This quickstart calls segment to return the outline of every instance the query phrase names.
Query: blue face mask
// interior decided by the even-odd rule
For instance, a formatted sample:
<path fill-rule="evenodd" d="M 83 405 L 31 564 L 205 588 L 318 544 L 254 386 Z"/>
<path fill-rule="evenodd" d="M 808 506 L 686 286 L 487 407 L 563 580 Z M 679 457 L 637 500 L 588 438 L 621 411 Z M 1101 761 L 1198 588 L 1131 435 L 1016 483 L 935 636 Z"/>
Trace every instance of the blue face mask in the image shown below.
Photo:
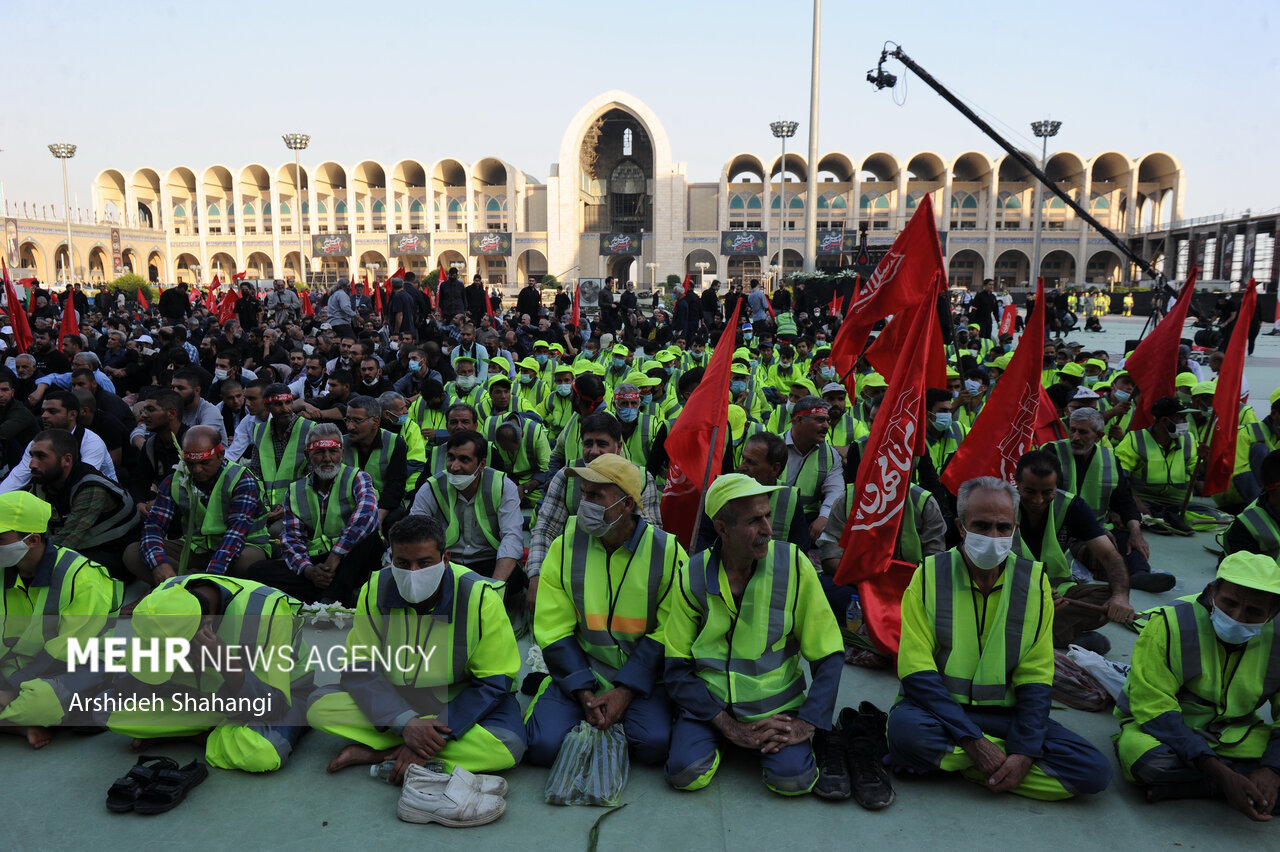
<path fill-rule="evenodd" d="M 743 380 L 735 380 L 730 383 L 730 391 L 735 394 L 745 392 L 747 389 L 747 382 Z"/>
<path fill-rule="evenodd" d="M 1013 347 L 1011 343 L 1006 343 L 1001 345 L 1004 352 L 1008 353 L 1008 352 L 1012 351 Z"/>
<path fill-rule="evenodd" d="M 653 394 L 646 394 L 641 397 L 641 402 L 643 406 L 651 406 L 653 402 Z"/>
<path fill-rule="evenodd" d="M 632 423 L 637 421 L 639 416 L 639 409 L 631 408 L 621 408 L 618 412 L 618 418 L 623 423 Z"/>
<path fill-rule="evenodd" d="M 1128 401 L 1132 396 L 1128 393 L 1119 389 L 1115 389 L 1113 393 L 1117 402 L 1123 402 Z"/>
<path fill-rule="evenodd" d="M 668 376 L 672 376 L 675 372 L 675 368 L 672 366 L 668 366 L 664 368 Z"/>
<path fill-rule="evenodd" d="M 825 367 L 819 370 L 819 377 L 825 382 L 832 382 L 836 381 L 838 377 L 837 372 L 834 368 L 829 367 Z"/>
<path fill-rule="evenodd" d="M 541 365 L 545 365 L 549 360 L 549 355 L 544 353 L 535 354 L 534 358 L 537 363 Z"/>
<path fill-rule="evenodd" d="M 952 414 L 948 412 L 940 412 L 934 415 L 934 422 L 937 428 L 944 431 L 950 428 L 952 424 Z"/>
<path fill-rule="evenodd" d="M 563 397 L 568 397 L 572 391 L 572 383 L 564 383 L 562 384 L 556 384 L 556 390 L 557 394 Z"/>
<path fill-rule="evenodd" d="M 416 359 L 411 359 L 408 364 L 409 370 L 415 373 L 419 371 L 420 366 L 420 362 Z"/>
<path fill-rule="evenodd" d="M 1260 634 L 1266 623 L 1252 624 L 1239 622 L 1233 619 L 1215 605 L 1211 613 L 1211 622 L 1216 634 L 1224 643 L 1238 645 L 1247 643 Z"/>
<path fill-rule="evenodd" d="M 748 341 L 752 340 L 754 336 L 752 332 L 744 332 L 744 339 Z"/>
<path fill-rule="evenodd" d="M 612 357 L 612 366 L 616 369 L 621 369 L 625 367 L 626 363 L 625 358 L 619 357 Z"/>
<path fill-rule="evenodd" d="M 408 419 L 408 412 L 402 414 L 397 417 L 397 425 L 402 425 L 406 423 Z"/>
<path fill-rule="evenodd" d="M 587 350 L 582 353 L 584 358 L 588 360 L 594 360 L 599 352 L 591 350 Z"/>
<path fill-rule="evenodd" d="M 979 395 L 981 386 L 977 380 L 970 379 L 966 379 L 964 383 L 966 391 L 972 396 Z"/>

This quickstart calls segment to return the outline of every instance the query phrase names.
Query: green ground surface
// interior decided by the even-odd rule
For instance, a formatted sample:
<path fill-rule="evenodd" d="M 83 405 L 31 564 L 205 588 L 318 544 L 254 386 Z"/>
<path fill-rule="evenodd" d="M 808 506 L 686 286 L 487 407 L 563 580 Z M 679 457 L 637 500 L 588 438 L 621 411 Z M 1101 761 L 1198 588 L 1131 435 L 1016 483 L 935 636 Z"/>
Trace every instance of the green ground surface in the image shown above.
<path fill-rule="evenodd" d="M 464 832 L 400 822 L 394 812 L 400 790 L 370 778 L 363 767 L 328 776 L 324 768 L 342 742 L 323 733 L 308 733 L 283 771 L 260 776 L 216 770 L 178 809 L 160 816 L 113 815 L 103 807 L 107 787 L 134 763 L 125 738 L 112 734 L 82 736 L 59 731 L 46 749 L 34 753 L 18 737 L 0 737 L 3 819 L 0 849 L 243 849 L 449 847 L 462 842 L 477 848 L 586 849 L 591 825 L 605 811 L 586 807 L 554 807 L 542 801 L 546 771 L 522 766 L 509 772 L 508 811 L 494 824 Z M 877 814 L 864 811 L 851 801 L 833 804 L 811 797 L 783 799 L 767 791 L 750 755 L 729 755 L 711 786 L 693 794 L 667 789 L 658 768 L 634 767 L 623 800 L 629 805 L 600 827 L 600 850 L 774 850 L 795 848 L 1096 849 L 1267 849 L 1280 845 L 1280 825 L 1251 823 L 1219 802 L 1172 802 L 1149 806 L 1118 775 L 1108 791 L 1086 800 L 1046 803 L 992 794 L 957 777 L 896 778 L 897 801 Z M 1211 578 L 1215 559 L 1202 548 L 1213 543 L 1209 534 L 1188 538 L 1151 537 L 1153 566 L 1179 577 L 1179 588 L 1161 596 L 1133 592 L 1135 607 L 1144 608 L 1200 589 Z M 898 690 L 893 674 L 845 667 L 839 706 L 869 700 L 887 709 Z M 1280 338 L 1262 337 L 1246 369 L 1255 402 L 1264 415 L 1270 390 L 1280 384 Z M 1054 716 L 1114 757 L 1109 741 L 1116 728 L 1112 715 L 1057 709 Z M 1126 337 L 1136 337 L 1142 320 L 1109 319 L 1104 334 L 1076 335 L 1088 348 L 1106 348 L 1118 355 Z M 1108 625 L 1115 659 L 1128 661 L 1136 634 Z M 203 754 L 195 744 L 174 744 L 152 749 L 184 763 Z M 310 638 L 323 645 L 337 638 L 334 632 L 314 632 Z"/>

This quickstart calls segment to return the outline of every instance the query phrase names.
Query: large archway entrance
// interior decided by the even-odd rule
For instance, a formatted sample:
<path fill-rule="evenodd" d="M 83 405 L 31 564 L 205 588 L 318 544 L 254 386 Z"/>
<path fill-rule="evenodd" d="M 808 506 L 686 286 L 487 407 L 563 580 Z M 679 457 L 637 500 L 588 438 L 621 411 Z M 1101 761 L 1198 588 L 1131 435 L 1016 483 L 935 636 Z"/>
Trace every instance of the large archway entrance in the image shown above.
<path fill-rule="evenodd" d="M 516 272 L 519 284 L 523 286 L 531 278 L 539 279 L 548 273 L 548 265 L 546 257 L 541 251 L 534 249 L 528 249 L 520 254 L 517 258 Z"/>
<path fill-rule="evenodd" d="M 966 249 L 956 253 L 950 260 L 948 266 L 948 281 L 951 287 L 967 287 L 974 290 L 984 278 L 985 264 L 982 255 L 972 249 Z"/>
<path fill-rule="evenodd" d="M 994 266 L 994 277 L 999 288 L 1007 288 L 1026 286 L 1030 264 L 1027 255 L 1019 250 L 1011 249 L 1004 252 L 998 257 Z"/>
<path fill-rule="evenodd" d="M 737 255 L 728 257 L 728 275 L 731 282 L 741 284 L 744 292 L 748 292 L 751 280 L 758 280 L 763 282 L 761 260 L 759 256 L 746 256 Z"/>
<path fill-rule="evenodd" d="M 636 257 L 632 255 L 620 255 L 610 258 L 607 264 L 607 275 L 614 278 L 619 282 L 624 283 L 629 280 L 634 281 L 637 273 Z"/>
<path fill-rule="evenodd" d="M 605 111 L 592 121 L 584 133 L 579 153 L 579 163 L 583 179 L 578 193 L 582 219 L 582 230 L 586 232 L 640 233 L 652 231 L 652 184 L 654 173 L 654 147 L 647 128 L 634 114 L 618 106 Z"/>
<path fill-rule="evenodd" d="M 1041 262 L 1041 274 L 1044 278 L 1046 288 L 1056 287 L 1062 287 L 1075 282 L 1076 274 L 1076 265 L 1074 257 L 1068 252 L 1061 250 L 1055 250 L 1048 253 Z"/>

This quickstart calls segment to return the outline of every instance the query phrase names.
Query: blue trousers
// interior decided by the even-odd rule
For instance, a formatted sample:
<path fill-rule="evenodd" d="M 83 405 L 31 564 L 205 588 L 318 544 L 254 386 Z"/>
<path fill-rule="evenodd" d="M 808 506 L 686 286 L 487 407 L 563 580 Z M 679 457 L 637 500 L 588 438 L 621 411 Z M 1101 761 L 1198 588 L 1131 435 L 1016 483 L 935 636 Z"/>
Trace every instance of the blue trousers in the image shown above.
<path fill-rule="evenodd" d="M 1103 754 L 1086 740 L 1049 718 L 1040 756 L 1036 758 L 1022 785 L 1012 791 L 1033 798 L 1049 800 L 1100 792 L 1109 784 L 1112 772 L 1111 764 Z M 959 771 L 972 780 L 984 781 L 957 743 L 952 740 L 938 718 L 927 709 L 906 698 L 890 709 L 887 728 L 889 755 L 895 762 L 919 770 Z M 994 709 L 964 708 L 966 715 L 991 739 L 1003 747 L 1015 720 L 1012 712 Z"/>
<path fill-rule="evenodd" d="M 700 789 L 710 783 L 720 763 L 719 744 L 721 738 L 719 732 L 709 723 L 693 719 L 683 714 L 677 720 L 672 731 L 670 755 L 665 766 L 665 777 L 669 784 L 677 789 L 690 791 Z M 781 795 L 800 795 L 808 792 L 816 782 L 818 773 L 811 746 L 808 742 L 785 747 L 776 753 L 760 755 L 765 785 Z"/>
<path fill-rule="evenodd" d="M 578 700 L 561 689 L 551 678 L 546 678 L 540 693 L 530 706 L 526 716 L 526 730 L 528 745 L 525 757 L 533 765 L 552 766 L 566 734 L 585 718 Z M 633 756 L 638 762 L 653 765 L 660 763 L 667 758 L 671 737 L 671 707 L 664 687 L 656 685 L 648 697 L 636 696 L 623 714 L 622 725 Z"/>

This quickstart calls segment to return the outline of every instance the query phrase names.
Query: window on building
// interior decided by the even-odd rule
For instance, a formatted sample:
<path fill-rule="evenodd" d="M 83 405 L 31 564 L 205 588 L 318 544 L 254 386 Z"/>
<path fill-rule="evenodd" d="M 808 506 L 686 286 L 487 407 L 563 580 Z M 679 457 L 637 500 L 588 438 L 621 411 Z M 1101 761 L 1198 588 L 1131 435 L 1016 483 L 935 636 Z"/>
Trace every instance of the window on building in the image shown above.
<path fill-rule="evenodd" d="M 623 145 L 622 156 L 627 157 L 632 156 L 633 131 L 629 128 L 628 128 L 623 131 L 623 137 L 622 147 Z"/>

